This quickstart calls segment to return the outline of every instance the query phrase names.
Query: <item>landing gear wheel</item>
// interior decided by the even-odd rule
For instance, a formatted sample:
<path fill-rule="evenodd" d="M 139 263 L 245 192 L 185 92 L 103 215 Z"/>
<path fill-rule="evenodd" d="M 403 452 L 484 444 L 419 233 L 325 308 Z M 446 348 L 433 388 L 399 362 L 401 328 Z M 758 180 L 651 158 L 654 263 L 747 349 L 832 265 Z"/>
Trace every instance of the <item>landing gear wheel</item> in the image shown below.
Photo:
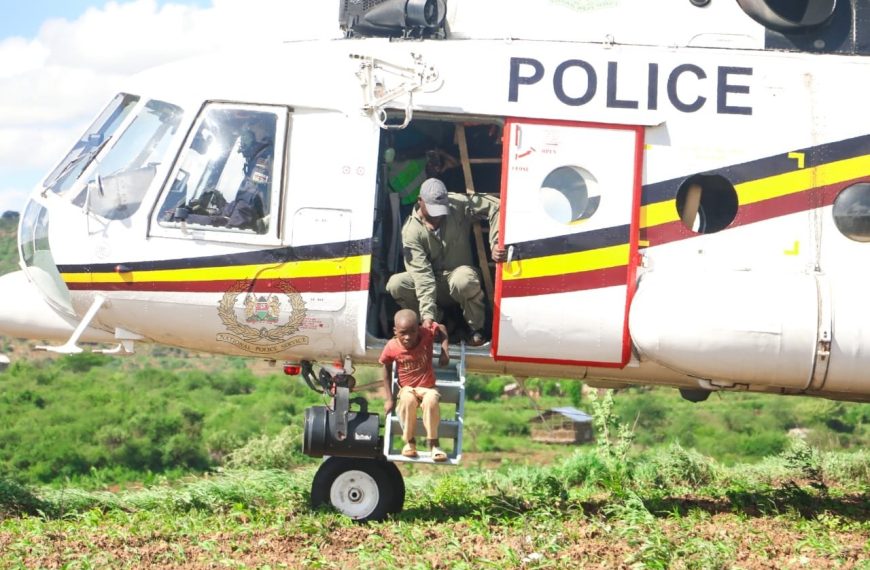
<path fill-rule="evenodd" d="M 389 510 L 389 513 L 396 514 L 400 513 L 404 507 L 405 493 L 405 485 L 401 472 L 395 463 L 385 462 L 382 465 L 392 478 L 393 492 L 394 495 L 392 504 Z"/>
<path fill-rule="evenodd" d="M 390 474 L 385 463 L 372 459 L 363 459 L 330 457 L 320 466 L 312 482 L 311 505 L 315 508 L 328 503 L 344 515 L 359 522 L 382 521 L 392 510 L 396 502 L 395 476 Z"/>

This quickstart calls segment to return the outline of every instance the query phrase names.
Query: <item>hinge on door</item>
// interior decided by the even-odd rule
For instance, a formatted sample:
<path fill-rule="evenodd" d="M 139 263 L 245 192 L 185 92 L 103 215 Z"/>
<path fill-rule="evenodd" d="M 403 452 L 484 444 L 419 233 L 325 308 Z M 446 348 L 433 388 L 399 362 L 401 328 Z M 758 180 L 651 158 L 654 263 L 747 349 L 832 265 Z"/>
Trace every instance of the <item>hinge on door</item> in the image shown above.
<path fill-rule="evenodd" d="M 412 119 L 412 105 L 413 93 L 419 91 L 430 92 L 439 89 L 442 83 L 438 72 L 434 67 L 423 62 L 422 56 L 412 53 L 413 63 L 409 66 L 396 65 L 377 58 L 351 53 L 350 58 L 360 61 L 360 66 L 356 74 L 360 81 L 364 99 L 362 110 L 367 114 L 374 114 L 381 128 L 388 129 L 404 129 Z M 406 96 L 403 122 L 399 124 L 387 124 L 386 104 Z"/>
<path fill-rule="evenodd" d="M 818 273 L 816 277 L 818 296 L 818 325 L 816 351 L 810 376 L 804 390 L 821 390 L 824 386 L 829 368 L 832 343 L 833 309 L 831 293 L 829 281 L 825 275 Z"/>

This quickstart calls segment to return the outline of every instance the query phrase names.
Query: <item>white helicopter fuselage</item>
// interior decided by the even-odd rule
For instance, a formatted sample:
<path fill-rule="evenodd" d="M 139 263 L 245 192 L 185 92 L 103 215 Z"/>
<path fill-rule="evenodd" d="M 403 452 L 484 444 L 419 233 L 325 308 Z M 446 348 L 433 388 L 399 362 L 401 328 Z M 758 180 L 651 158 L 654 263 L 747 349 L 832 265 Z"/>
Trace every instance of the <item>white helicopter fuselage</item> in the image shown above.
<path fill-rule="evenodd" d="M 492 343 L 469 352 L 470 371 L 585 379 L 596 385 L 658 384 L 697 390 L 734 389 L 870 401 L 870 308 L 864 293 L 870 272 L 870 229 L 860 229 L 870 213 L 849 207 L 844 192 L 860 192 L 870 180 L 870 115 L 863 111 L 870 86 L 870 60 L 861 56 L 765 50 L 756 43 L 761 27 L 748 19 L 742 32 L 697 34 L 681 45 L 578 41 L 471 39 L 418 40 L 356 39 L 287 43 L 265 52 L 216 56 L 162 67 L 135 77 L 123 89 L 129 105 L 112 117 L 112 132 L 67 184 L 37 188 L 22 218 L 20 237 L 25 272 L 44 294 L 52 310 L 98 335 L 178 346 L 195 350 L 282 360 L 345 360 L 374 365 L 389 331 L 384 281 L 402 267 L 382 262 L 399 235 L 385 228 L 384 138 L 397 123 L 447 125 L 455 133 L 477 125 L 497 126 L 501 134 L 497 188 L 475 183 L 475 191 L 500 195 L 499 239 L 509 260 L 493 266 Z M 209 109 L 227 113 L 269 110 L 277 119 L 269 220 L 257 230 L 220 227 L 167 218 L 172 191 L 193 199 L 194 189 L 178 190 L 173 181 L 190 180 L 189 157 Z M 125 136 L 159 113 L 172 120 L 133 140 Z M 110 161 L 139 140 L 135 168 Z M 15 294 L 6 290 L 4 314 L 15 314 Z M 72 331 L 58 326 L 56 337 L 65 341 Z"/>

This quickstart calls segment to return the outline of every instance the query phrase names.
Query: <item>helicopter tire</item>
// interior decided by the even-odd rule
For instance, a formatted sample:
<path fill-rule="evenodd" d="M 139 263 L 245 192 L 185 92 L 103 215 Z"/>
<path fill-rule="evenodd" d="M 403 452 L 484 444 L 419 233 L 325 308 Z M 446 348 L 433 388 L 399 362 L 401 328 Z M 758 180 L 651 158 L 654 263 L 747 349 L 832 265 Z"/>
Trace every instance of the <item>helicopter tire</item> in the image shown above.
<path fill-rule="evenodd" d="M 395 475 L 388 468 L 388 463 L 373 459 L 330 457 L 319 466 L 312 483 L 311 496 L 311 505 L 314 509 L 327 504 L 357 522 L 382 521 L 392 512 L 396 505 Z"/>
<path fill-rule="evenodd" d="M 384 469 L 389 473 L 392 478 L 393 484 L 393 501 L 388 513 L 397 514 L 403 510 L 406 491 L 403 476 L 396 464 L 391 462 L 382 462 Z"/>

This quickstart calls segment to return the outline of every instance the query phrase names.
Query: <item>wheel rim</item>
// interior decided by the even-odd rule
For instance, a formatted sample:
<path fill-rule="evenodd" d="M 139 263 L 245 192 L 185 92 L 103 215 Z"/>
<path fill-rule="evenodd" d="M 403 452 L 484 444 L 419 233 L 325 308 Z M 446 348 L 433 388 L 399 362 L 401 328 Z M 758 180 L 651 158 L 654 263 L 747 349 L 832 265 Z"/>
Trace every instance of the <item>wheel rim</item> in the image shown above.
<path fill-rule="evenodd" d="M 354 519 L 360 519 L 369 516 L 377 507 L 380 496 L 377 482 L 371 475 L 359 470 L 348 470 L 337 476 L 330 489 L 330 502 L 337 510 Z"/>

